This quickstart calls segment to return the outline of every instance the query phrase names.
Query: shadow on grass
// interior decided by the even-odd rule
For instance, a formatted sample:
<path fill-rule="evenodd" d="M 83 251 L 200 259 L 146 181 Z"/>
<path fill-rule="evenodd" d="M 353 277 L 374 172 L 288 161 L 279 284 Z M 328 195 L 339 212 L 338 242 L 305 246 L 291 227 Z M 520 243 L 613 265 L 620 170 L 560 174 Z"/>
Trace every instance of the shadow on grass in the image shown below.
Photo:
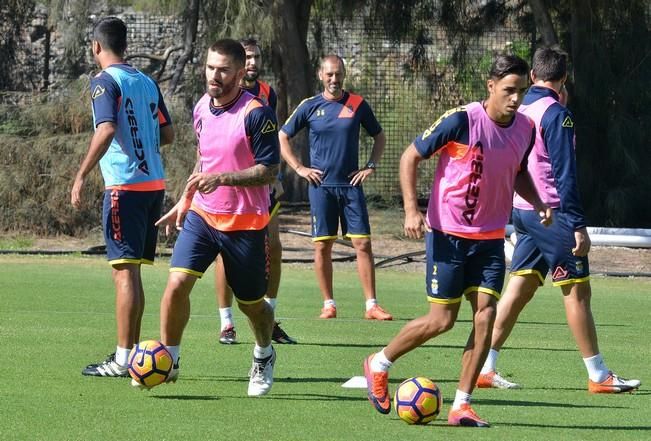
<path fill-rule="evenodd" d="M 372 352 L 387 343 L 368 344 L 335 342 L 306 342 L 302 340 L 298 345 L 284 345 L 284 346 L 296 348 L 300 346 L 334 347 L 341 348 L 365 348 Z M 542 347 L 506 346 L 504 350 L 532 350 L 539 351 L 562 352 L 576 352 L 577 348 L 548 348 Z M 439 344 L 425 343 L 417 348 L 457 349 L 463 350 L 464 346 L 459 345 Z"/>
<path fill-rule="evenodd" d="M 350 380 L 350 377 L 276 377 L 274 380 L 274 384 L 315 383 L 332 383 L 335 385 L 340 385 Z M 231 376 L 205 375 L 200 377 L 184 377 L 178 381 L 181 382 L 225 382 L 248 383 L 249 378 L 245 376 L 237 377 Z M 455 383 L 459 381 L 456 379 L 436 379 L 436 383 Z M 388 383 L 395 385 L 399 384 L 405 379 L 399 378 L 390 378 Z M 354 388 L 360 390 L 366 390 L 362 388 Z"/>
<path fill-rule="evenodd" d="M 184 401 L 188 400 L 205 401 L 216 401 L 222 399 L 223 397 L 212 396 L 208 396 L 202 395 L 203 396 L 191 395 L 172 395 L 160 396 L 151 396 L 156 399 L 177 400 Z"/>
<path fill-rule="evenodd" d="M 308 393 L 302 394 L 280 394 L 272 392 L 268 395 L 265 396 L 261 399 L 270 400 L 297 401 L 353 401 L 366 402 L 367 400 L 366 396 L 355 397 L 340 395 L 318 394 L 312 394 Z M 245 397 L 242 395 L 220 395 L 219 397 L 215 396 L 197 395 L 169 395 L 165 396 L 154 396 L 151 398 L 170 400 L 193 401 L 214 401 L 224 399 L 241 399 Z"/>
<path fill-rule="evenodd" d="M 581 404 L 562 402 L 555 402 L 533 401 L 523 400 L 503 399 L 505 400 L 497 399 L 473 399 L 473 403 L 485 405 L 520 407 L 563 408 L 568 409 L 629 409 L 629 406 L 616 406 L 609 404 L 607 405 Z"/>
<path fill-rule="evenodd" d="M 566 322 L 558 322 L 536 321 L 524 320 L 522 321 L 517 321 L 516 325 L 529 325 L 552 326 L 568 326 Z M 599 323 L 598 326 L 601 327 L 631 327 L 631 325 L 624 324 L 618 323 L 617 324 L 613 323 Z M 455 323 L 463 323 L 472 324 L 472 320 L 464 319 L 458 319 Z M 409 319 L 403 319 L 406 320 L 411 320 Z"/>
<path fill-rule="evenodd" d="M 320 342 L 307 342 L 301 341 L 297 346 L 307 346 L 330 347 L 353 348 L 365 348 L 371 351 L 376 351 L 388 342 L 379 343 L 375 344 L 371 343 L 367 344 L 367 343 L 362 344 L 354 343 Z M 444 345 L 428 344 L 424 344 L 418 347 L 421 348 L 429 348 L 452 349 L 459 349 L 463 350 L 465 346 L 457 345 Z"/>
<path fill-rule="evenodd" d="M 588 425 L 582 425 L 570 424 L 566 425 L 550 424 L 539 424 L 515 422 L 494 422 L 493 426 L 498 427 L 502 426 L 517 427 L 551 429 L 569 429 L 592 430 L 619 431 L 646 431 L 651 430 L 651 426 L 614 426 L 610 425 L 606 426 Z"/>

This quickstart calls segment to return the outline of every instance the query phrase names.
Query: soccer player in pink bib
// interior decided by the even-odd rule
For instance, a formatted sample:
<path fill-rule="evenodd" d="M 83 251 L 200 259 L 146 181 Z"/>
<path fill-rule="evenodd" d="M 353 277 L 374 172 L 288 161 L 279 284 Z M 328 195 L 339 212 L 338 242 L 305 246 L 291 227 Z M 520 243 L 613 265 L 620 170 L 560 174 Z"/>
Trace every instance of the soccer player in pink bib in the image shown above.
<path fill-rule="evenodd" d="M 560 102 L 567 77 L 567 54 L 559 49 L 546 47 L 537 50 L 534 55 L 531 76 L 533 84 L 526 95 L 519 111 L 532 119 L 536 127 L 536 140 L 528 162 L 528 167 L 536 188 L 544 202 L 553 209 L 555 223 L 549 228 L 541 228 L 536 219 L 534 208 L 518 194 L 514 198 L 513 222 L 517 237 L 511 268 L 511 277 L 498 307 L 491 348 L 477 383 L 478 387 L 510 389 L 519 388 L 519 384 L 509 381 L 495 371 L 499 352 L 512 330 L 520 313 L 544 281 L 546 274 L 551 271 L 552 284 L 561 288 L 568 322 L 588 372 L 588 390 L 592 393 L 618 393 L 632 391 L 641 385 L 639 380 L 627 380 L 612 373 L 607 367 L 599 350 L 597 334 L 590 304 L 591 296 L 588 254 L 591 242 L 586 229 L 586 222 L 579 196 L 576 169 L 573 114 Z"/>
<path fill-rule="evenodd" d="M 161 338 L 174 358 L 174 369 L 168 381 L 176 381 L 181 339 L 190 315 L 190 291 L 219 253 L 223 259 L 226 278 L 242 311 L 248 318 L 255 341 L 248 391 L 249 396 L 267 395 L 273 384 L 273 371 L 276 355 L 270 341 L 274 319 L 273 308 L 264 300 L 269 274 L 268 237 L 266 227 L 269 220 L 269 185 L 277 179 L 280 159 L 276 119 L 273 111 L 254 96 L 238 86 L 245 73 L 245 50 L 239 42 L 229 39 L 222 39 L 213 44 L 208 51 L 205 68 L 207 91 L 194 108 L 194 127 L 198 140 L 198 160 L 194 172 L 188 180 L 184 194 L 174 208 L 159 220 L 158 224 L 174 225 L 181 230 L 174 247 L 168 281 L 161 303 Z"/>
<path fill-rule="evenodd" d="M 491 333 L 505 272 L 504 245 L 505 227 L 510 214 L 515 189 L 535 206 L 538 221 L 546 225 L 551 223 L 551 211 L 538 197 L 527 169 L 527 158 L 534 141 L 533 122 L 517 111 L 528 85 L 528 64 L 518 56 L 497 56 L 491 68 L 487 85 L 489 96 L 485 101 L 473 103 L 448 111 L 406 149 L 400 161 L 400 176 L 405 212 L 405 234 L 411 238 L 421 238 L 425 231 L 426 253 L 426 290 L 430 307 L 427 314 L 410 322 L 379 352 L 366 357 L 364 365 L 370 403 L 381 413 L 390 413 L 391 403 L 388 387 L 388 370 L 398 358 L 434 337 L 450 330 L 456 321 L 463 296 L 470 302 L 473 312 L 473 326 L 462 357 L 462 366 L 454 402 L 448 416 L 448 424 L 456 426 L 488 427 L 489 423 L 478 416 L 470 406 L 471 394 L 489 348 Z M 418 209 L 416 185 L 419 163 L 435 154 L 439 156 L 426 217 Z"/>
<path fill-rule="evenodd" d="M 268 287 L 265 299 L 275 311 L 280 284 L 282 265 L 282 245 L 280 241 L 279 220 L 280 201 L 277 199 L 284 193 L 280 177 L 270 187 L 270 218 L 267 227 L 269 239 L 270 266 Z M 277 96 L 273 88 L 267 83 L 259 79 L 259 72 L 262 62 L 262 55 L 257 40 L 249 37 L 240 41 L 245 50 L 246 55 L 245 74 L 240 85 L 243 89 L 255 96 L 265 105 L 276 111 Z M 219 342 L 223 344 L 237 344 L 237 335 L 232 310 L 233 294 L 227 283 L 222 259 L 219 255 L 215 263 L 215 287 L 221 325 Z M 280 326 L 280 322 L 274 322 L 272 337 L 273 341 L 280 344 L 297 344 L 296 340 L 288 335 Z"/>

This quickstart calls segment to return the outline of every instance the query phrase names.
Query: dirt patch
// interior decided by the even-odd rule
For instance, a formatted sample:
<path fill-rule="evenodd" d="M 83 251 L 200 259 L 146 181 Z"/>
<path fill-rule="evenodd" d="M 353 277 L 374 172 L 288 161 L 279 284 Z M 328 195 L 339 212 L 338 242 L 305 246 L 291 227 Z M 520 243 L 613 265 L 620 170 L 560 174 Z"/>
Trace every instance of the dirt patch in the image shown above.
<path fill-rule="evenodd" d="M 372 241 L 376 263 L 380 263 L 381 267 L 412 271 L 423 271 L 424 255 L 415 255 L 393 260 L 388 259 L 411 253 L 424 252 L 424 244 L 420 241 L 407 239 L 402 233 L 403 212 L 395 208 L 394 210 L 372 210 L 370 215 L 373 230 Z M 640 249 L 617 247 L 593 246 L 590 253 L 590 265 L 592 274 L 635 273 L 642 273 L 651 274 L 651 249 Z M 283 257 L 288 260 L 312 259 L 312 244 L 310 236 L 310 219 L 308 210 L 280 211 L 281 239 L 284 249 Z M 342 241 L 338 241 L 333 249 L 335 253 L 334 257 L 344 259 L 346 255 L 353 256 L 353 250 Z"/>
<path fill-rule="evenodd" d="M 424 251 L 423 242 L 407 239 L 402 233 L 403 212 L 397 208 L 384 210 L 371 210 L 372 240 L 376 263 L 380 263 L 380 267 L 406 271 L 423 271 L 424 256 L 420 253 Z M 310 211 L 304 207 L 299 208 L 283 207 L 280 212 L 281 240 L 283 244 L 283 260 L 294 263 L 311 266 L 313 257 L 313 246 L 310 234 Z M 651 274 L 651 249 L 639 249 L 616 247 L 595 247 L 590 251 L 590 265 L 592 274 L 609 274 L 620 273 Z M 97 230 L 85 238 L 76 238 L 64 236 L 31 238 L 26 248 L 36 250 L 83 251 L 103 244 L 101 232 Z M 348 265 L 354 261 L 354 252 L 348 241 L 339 240 L 333 248 L 333 256 L 338 265 Z M 11 243 L 12 237 L 8 235 L 1 237 L 5 243 Z M 169 253 L 171 248 L 162 246 L 162 251 Z M 173 246 L 173 239 L 168 244 Z"/>

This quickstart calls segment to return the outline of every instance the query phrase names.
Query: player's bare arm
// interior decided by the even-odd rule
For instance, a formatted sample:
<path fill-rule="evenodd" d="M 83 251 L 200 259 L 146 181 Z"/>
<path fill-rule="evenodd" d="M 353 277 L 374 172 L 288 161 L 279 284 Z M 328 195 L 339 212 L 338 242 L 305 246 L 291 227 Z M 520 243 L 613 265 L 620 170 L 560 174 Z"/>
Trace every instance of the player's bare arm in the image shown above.
<path fill-rule="evenodd" d="M 285 161 L 298 175 L 307 180 L 314 185 L 320 185 L 322 181 L 321 177 L 323 172 L 317 169 L 303 166 L 297 156 L 294 154 L 287 134 L 281 130 L 279 133 L 279 140 L 281 156 Z"/>
<path fill-rule="evenodd" d="M 249 168 L 237 172 L 217 173 L 194 173 L 188 179 L 187 186 L 194 187 L 198 191 L 202 193 L 210 193 L 214 191 L 220 186 L 240 186 L 244 187 L 259 186 L 273 184 L 279 171 L 279 164 L 270 165 L 257 164 Z"/>
<path fill-rule="evenodd" d="M 81 204 L 81 194 L 83 185 L 86 177 L 97 164 L 108 149 L 116 131 L 116 125 L 111 122 L 104 122 L 98 125 L 91 140 L 87 154 L 81 164 L 78 172 L 75 178 L 71 192 L 71 203 L 74 208 L 80 208 Z"/>
<path fill-rule="evenodd" d="M 591 247 L 591 241 L 587 231 L 587 227 L 584 227 L 574 232 L 575 242 L 575 246 L 572 250 L 572 254 L 575 256 L 580 257 L 586 256 L 589 252 Z"/>
<path fill-rule="evenodd" d="M 352 178 L 350 184 L 354 186 L 362 184 L 370 175 L 374 173 L 377 166 L 382 156 L 386 142 L 386 138 L 383 131 L 373 137 L 374 139 L 374 143 L 370 158 L 366 165 L 361 169 L 355 171 L 348 176 Z"/>
<path fill-rule="evenodd" d="M 424 159 L 419 153 L 414 145 L 410 144 L 402 155 L 400 162 L 400 183 L 402 192 L 405 215 L 404 226 L 404 231 L 406 236 L 413 239 L 418 239 L 423 237 L 423 232 L 427 230 L 427 225 L 423 216 L 418 207 L 418 201 L 416 187 L 418 165 Z"/>
<path fill-rule="evenodd" d="M 541 219 L 540 223 L 546 226 L 552 225 L 552 209 L 547 206 L 540 198 L 529 173 L 525 168 L 517 174 L 514 187 L 515 191 L 534 207 L 534 208 L 538 213 Z"/>

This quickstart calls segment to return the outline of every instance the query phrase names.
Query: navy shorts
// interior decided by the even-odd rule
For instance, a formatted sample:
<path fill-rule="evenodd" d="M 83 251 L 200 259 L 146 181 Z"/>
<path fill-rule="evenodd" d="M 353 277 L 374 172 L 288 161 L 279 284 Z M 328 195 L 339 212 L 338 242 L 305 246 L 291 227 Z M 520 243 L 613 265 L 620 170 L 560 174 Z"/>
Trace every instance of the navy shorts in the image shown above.
<path fill-rule="evenodd" d="M 150 264 L 154 263 L 158 233 L 158 228 L 154 223 L 160 218 L 164 197 L 164 190 L 152 191 L 135 191 L 108 189 L 104 191 L 103 210 L 103 229 L 109 263 L 113 265 L 125 263 Z"/>
<path fill-rule="evenodd" d="M 552 280 L 553 286 L 558 286 L 588 281 L 590 273 L 588 256 L 579 257 L 572 255 L 572 250 L 575 246 L 574 228 L 565 214 L 556 209 L 553 210 L 553 223 L 548 227 L 543 226 L 536 211 L 529 210 L 513 209 L 512 218 L 517 238 L 511 264 L 511 275 L 517 275 L 534 274 L 538 276 L 541 286 L 551 267 L 552 270 Z"/>
<path fill-rule="evenodd" d="M 426 289 L 429 302 L 443 304 L 451 304 L 460 302 L 463 295 L 476 291 L 491 295 L 499 299 L 503 287 L 505 272 L 504 239 L 476 240 L 454 236 L 437 230 L 433 230 L 425 234 L 426 250 Z"/>
<path fill-rule="evenodd" d="M 370 237 L 370 223 L 364 193 L 361 186 L 330 187 L 309 185 L 309 197 L 311 210 L 312 230 L 313 241 L 336 239 L 340 223 L 342 235 L 347 238 L 357 238 Z"/>
<path fill-rule="evenodd" d="M 183 272 L 201 277 L 220 253 L 224 263 L 226 279 L 238 301 L 242 303 L 254 303 L 262 300 L 266 292 L 269 274 L 269 248 L 267 231 L 266 227 L 261 230 L 219 231 L 208 225 L 200 215 L 190 209 L 185 219 L 182 230 L 177 238 L 172 254 L 170 272 Z"/>

